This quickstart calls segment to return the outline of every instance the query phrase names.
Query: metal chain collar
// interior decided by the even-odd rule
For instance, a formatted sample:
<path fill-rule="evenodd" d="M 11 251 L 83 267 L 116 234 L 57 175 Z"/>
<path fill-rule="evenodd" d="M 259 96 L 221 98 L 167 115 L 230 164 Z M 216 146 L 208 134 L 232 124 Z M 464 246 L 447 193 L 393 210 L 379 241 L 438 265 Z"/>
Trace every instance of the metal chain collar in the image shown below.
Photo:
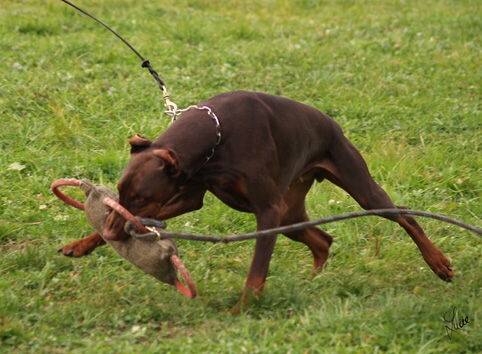
<path fill-rule="evenodd" d="M 220 123 L 218 118 L 211 108 L 207 106 L 202 106 L 192 105 L 184 109 L 176 109 L 178 108 L 172 109 L 165 111 L 165 114 L 171 117 L 171 122 L 176 121 L 178 117 L 183 113 L 191 109 L 205 110 L 210 117 L 214 120 L 216 127 L 216 134 L 217 138 L 215 144 L 212 149 L 210 154 L 206 158 L 205 164 L 210 161 L 210 159 L 214 156 L 216 147 L 220 144 L 221 140 L 221 134 Z"/>

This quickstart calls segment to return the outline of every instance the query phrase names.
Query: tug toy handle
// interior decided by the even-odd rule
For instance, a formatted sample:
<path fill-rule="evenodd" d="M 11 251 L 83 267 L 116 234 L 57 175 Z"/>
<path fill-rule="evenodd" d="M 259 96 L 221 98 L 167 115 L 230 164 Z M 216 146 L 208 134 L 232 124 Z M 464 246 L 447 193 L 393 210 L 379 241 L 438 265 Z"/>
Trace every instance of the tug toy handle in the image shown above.
<path fill-rule="evenodd" d="M 172 262 L 179 271 L 187 286 L 187 289 L 177 278 L 175 284 L 176 288 L 185 296 L 190 299 L 196 298 L 197 294 L 197 290 L 193 281 L 187 269 L 184 265 L 180 258 L 175 254 L 171 255 Z"/>
<path fill-rule="evenodd" d="M 62 186 L 77 186 L 77 187 L 81 185 L 81 181 L 80 181 L 76 179 L 59 179 L 52 184 L 51 187 L 52 192 L 60 199 L 66 203 L 78 209 L 83 210 L 84 210 L 84 204 L 77 201 L 69 197 L 60 191 L 58 188 Z"/>

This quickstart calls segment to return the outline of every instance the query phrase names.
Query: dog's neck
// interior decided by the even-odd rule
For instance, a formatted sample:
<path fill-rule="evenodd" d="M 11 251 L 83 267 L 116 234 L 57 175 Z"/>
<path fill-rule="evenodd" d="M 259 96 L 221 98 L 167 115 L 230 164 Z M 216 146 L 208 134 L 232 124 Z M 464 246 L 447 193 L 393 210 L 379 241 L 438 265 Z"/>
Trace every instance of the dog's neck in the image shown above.
<path fill-rule="evenodd" d="M 160 136 L 155 141 L 153 145 L 157 148 L 166 148 L 175 151 L 179 158 L 182 171 L 188 179 L 194 175 L 206 165 L 215 154 L 221 139 L 219 121 L 213 120 L 212 116 L 205 111 L 199 110 L 188 110 L 177 120 Z"/>

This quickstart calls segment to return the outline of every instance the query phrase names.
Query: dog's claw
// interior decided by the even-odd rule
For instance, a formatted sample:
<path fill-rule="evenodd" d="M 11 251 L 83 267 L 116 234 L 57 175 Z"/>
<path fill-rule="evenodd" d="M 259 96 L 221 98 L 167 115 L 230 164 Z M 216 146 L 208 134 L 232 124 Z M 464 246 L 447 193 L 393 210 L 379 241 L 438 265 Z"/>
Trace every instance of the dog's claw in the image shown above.
<path fill-rule="evenodd" d="M 74 253 L 74 249 L 72 248 L 71 248 L 66 252 L 64 252 L 64 248 L 66 247 L 61 247 L 57 250 L 58 253 L 62 253 L 65 256 L 72 257 Z"/>

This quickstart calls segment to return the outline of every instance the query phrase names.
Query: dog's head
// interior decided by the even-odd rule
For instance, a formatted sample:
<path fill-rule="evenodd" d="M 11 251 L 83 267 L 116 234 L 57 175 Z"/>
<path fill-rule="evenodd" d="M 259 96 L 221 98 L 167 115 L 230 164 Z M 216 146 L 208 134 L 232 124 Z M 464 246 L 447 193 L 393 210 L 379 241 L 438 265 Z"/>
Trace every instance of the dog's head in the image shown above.
<path fill-rule="evenodd" d="M 124 171 L 118 184 L 119 199 L 119 203 L 134 215 L 139 217 L 156 218 L 163 205 L 173 197 L 179 190 L 179 177 L 181 173 L 178 156 L 174 151 L 167 149 L 159 149 L 154 147 L 151 141 L 136 134 L 130 141 L 131 149 L 131 158 L 129 163 Z M 107 218 L 103 234 L 104 238 L 111 240 L 119 240 L 126 237 L 124 227 L 126 220 L 116 212 L 112 211 Z"/>

